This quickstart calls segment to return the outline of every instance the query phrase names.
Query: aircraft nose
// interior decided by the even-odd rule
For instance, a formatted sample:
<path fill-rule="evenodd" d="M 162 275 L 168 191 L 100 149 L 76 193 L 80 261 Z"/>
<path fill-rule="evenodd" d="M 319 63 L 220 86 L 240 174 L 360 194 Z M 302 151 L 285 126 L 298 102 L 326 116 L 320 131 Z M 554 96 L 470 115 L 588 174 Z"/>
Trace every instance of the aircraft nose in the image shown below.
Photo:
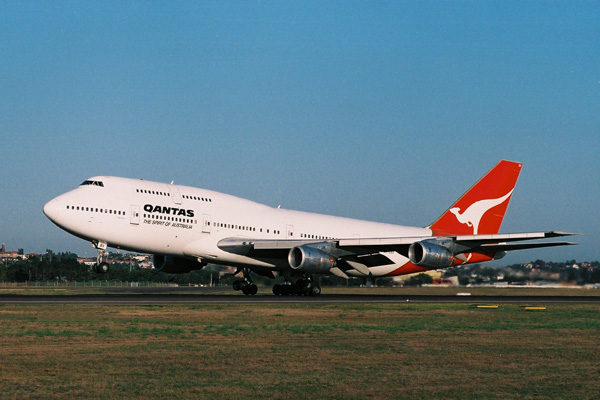
<path fill-rule="evenodd" d="M 46 216 L 51 220 L 54 221 L 57 219 L 59 212 L 58 202 L 55 198 L 44 205 L 43 211 Z"/>

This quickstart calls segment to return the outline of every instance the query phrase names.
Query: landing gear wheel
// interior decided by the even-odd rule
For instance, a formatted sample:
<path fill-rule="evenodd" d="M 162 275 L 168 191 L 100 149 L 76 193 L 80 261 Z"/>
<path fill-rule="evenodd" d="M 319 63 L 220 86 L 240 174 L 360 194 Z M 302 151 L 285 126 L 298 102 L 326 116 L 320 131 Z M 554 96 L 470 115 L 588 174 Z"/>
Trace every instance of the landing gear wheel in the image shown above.
<path fill-rule="evenodd" d="M 295 284 L 291 285 L 290 284 L 291 291 L 291 295 L 303 296 L 304 292 L 304 291 L 306 283 L 304 280 L 298 280 Z"/>
<path fill-rule="evenodd" d="M 291 294 L 291 285 L 281 284 L 275 284 L 272 289 L 275 296 L 286 296 Z"/>
<path fill-rule="evenodd" d="M 95 267 L 95 269 L 97 273 L 101 273 L 103 274 L 108 272 L 110 268 L 108 263 L 106 262 L 101 262 L 100 264 L 96 264 Z"/>
<path fill-rule="evenodd" d="M 242 287 L 242 292 L 246 295 L 254 295 L 256 294 L 258 290 L 257 285 L 253 284 L 248 284 Z"/>
<path fill-rule="evenodd" d="M 243 289 L 244 288 L 246 284 L 244 281 L 240 280 L 235 280 L 237 281 L 234 281 L 232 286 L 235 291 L 239 291 Z"/>
<path fill-rule="evenodd" d="M 308 286 L 308 291 L 307 291 L 309 296 L 314 297 L 319 296 L 321 293 L 321 287 L 316 283 L 310 283 Z"/>
<path fill-rule="evenodd" d="M 279 286 L 278 290 L 279 294 L 278 295 L 284 296 L 288 296 L 292 294 L 292 285 L 288 285 L 284 284 L 285 285 L 276 285 Z"/>
<path fill-rule="evenodd" d="M 242 271 L 243 271 L 244 279 L 242 280 L 239 279 L 234 281 L 232 286 L 235 291 L 242 291 L 246 295 L 255 295 L 258 291 L 258 287 L 252 281 L 250 274 L 250 270 L 247 268 L 243 268 Z M 237 269 L 236 274 L 241 270 Z"/>

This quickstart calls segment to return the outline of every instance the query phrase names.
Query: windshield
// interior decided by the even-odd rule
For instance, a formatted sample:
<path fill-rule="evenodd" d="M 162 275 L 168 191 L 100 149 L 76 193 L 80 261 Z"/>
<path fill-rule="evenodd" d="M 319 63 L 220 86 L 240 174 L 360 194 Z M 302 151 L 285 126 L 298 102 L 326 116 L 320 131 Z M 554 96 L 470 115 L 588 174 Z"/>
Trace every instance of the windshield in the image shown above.
<path fill-rule="evenodd" d="M 104 187 L 103 182 L 101 181 L 97 181 L 85 180 L 80 186 L 88 185 L 92 185 L 97 186 Z"/>

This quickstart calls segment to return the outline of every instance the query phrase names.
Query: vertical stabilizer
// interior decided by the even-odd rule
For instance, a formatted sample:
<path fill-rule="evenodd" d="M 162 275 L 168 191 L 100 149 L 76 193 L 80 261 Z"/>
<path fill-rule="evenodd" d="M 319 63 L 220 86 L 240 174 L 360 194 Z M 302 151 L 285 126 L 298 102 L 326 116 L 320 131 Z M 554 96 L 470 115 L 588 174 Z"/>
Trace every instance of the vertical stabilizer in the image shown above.
<path fill-rule="evenodd" d="M 502 160 L 462 196 L 440 217 L 430 226 L 434 235 L 460 235 L 483 234 L 496 234 L 499 230 L 505 213 L 522 167 L 521 163 Z"/>

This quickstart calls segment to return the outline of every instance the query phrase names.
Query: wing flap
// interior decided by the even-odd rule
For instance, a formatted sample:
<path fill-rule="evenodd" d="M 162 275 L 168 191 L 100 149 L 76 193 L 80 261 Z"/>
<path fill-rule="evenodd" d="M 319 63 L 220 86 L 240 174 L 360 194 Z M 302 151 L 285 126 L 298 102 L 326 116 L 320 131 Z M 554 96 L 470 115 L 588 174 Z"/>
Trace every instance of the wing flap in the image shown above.
<path fill-rule="evenodd" d="M 483 252 L 497 252 L 528 249 L 548 247 L 576 245 L 578 243 L 570 242 L 529 242 L 527 243 L 514 243 L 484 244 L 480 246 Z"/>
<path fill-rule="evenodd" d="M 553 231 L 547 232 L 537 232 L 504 234 L 478 235 L 463 235 L 453 238 L 455 254 L 471 252 L 481 252 L 485 253 L 502 252 L 506 251 L 569 245 L 574 245 L 577 243 L 569 242 L 529 242 L 530 240 L 545 239 L 576 235 L 573 233 Z M 524 242 L 522 243 L 513 243 L 515 242 Z"/>
<path fill-rule="evenodd" d="M 500 234 L 470 235 L 465 235 L 455 236 L 454 240 L 458 242 L 467 242 L 471 241 L 483 243 L 499 242 L 518 241 L 537 239 L 543 239 L 577 235 L 574 233 L 563 232 L 557 231 L 551 231 L 547 232 L 534 232 L 522 233 Z"/>

